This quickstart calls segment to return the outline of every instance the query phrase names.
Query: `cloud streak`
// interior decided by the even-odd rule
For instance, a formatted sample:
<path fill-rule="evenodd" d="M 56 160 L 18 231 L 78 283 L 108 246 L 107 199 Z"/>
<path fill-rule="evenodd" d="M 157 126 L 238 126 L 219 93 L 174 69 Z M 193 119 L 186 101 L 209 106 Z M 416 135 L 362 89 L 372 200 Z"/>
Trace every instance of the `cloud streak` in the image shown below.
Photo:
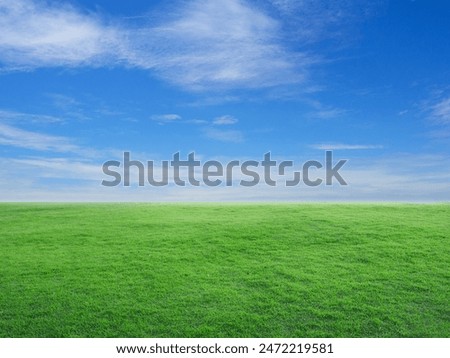
<path fill-rule="evenodd" d="M 311 145 L 311 149 L 312 148 L 320 150 L 360 150 L 379 149 L 383 149 L 383 145 L 362 145 L 342 144 L 343 143 L 329 144 L 324 143 L 322 144 L 317 144 Z"/>
<path fill-rule="evenodd" d="M 67 138 L 63 137 L 53 136 L 20 129 L 15 127 L 3 124 L 0 124 L 0 145 L 4 145 L 41 151 L 71 152 L 79 152 L 80 148 L 70 142 Z"/>
<path fill-rule="evenodd" d="M 7 124 L 0 123 L 0 146 L 6 146 L 42 152 L 73 154 L 86 158 L 90 158 L 98 156 L 102 154 L 110 154 L 115 152 L 110 150 L 105 150 L 101 152 L 93 148 L 82 147 L 82 146 L 75 144 L 73 140 L 67 137 L 51 135 L 43 133 L 26 130 Z"/>
<path fill-rule="evenodd" d="M 4 110 L 0 110 L 0 122 L 15 122 L 38 123 L 59 123 L 64 121 L 61 118 L 49 115 L 41 114 L 35 114 Z"/>

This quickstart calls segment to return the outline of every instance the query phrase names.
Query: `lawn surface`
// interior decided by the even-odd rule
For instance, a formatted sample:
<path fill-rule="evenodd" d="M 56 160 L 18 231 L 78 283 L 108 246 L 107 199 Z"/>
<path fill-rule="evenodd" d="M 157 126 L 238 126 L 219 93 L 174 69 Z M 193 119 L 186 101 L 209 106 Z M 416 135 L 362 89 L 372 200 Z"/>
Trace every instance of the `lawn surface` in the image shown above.
<path fill-rule="evenodd" d="M 225 204 L 0 204 L 0 337 L 450 337 L 450 205 L 433 205 L 307 204 L 303 205 Z"/>

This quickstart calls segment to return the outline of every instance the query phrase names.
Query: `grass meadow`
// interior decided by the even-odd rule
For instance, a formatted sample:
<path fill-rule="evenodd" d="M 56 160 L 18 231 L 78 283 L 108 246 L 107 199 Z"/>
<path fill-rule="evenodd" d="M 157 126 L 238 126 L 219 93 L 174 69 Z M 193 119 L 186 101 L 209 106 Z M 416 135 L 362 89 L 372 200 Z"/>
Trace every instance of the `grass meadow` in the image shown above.
<path fill-rule="evenodd" d="M 450 337 L 450 205 L 350 204 L 0 204 L 0 337 Z"/>

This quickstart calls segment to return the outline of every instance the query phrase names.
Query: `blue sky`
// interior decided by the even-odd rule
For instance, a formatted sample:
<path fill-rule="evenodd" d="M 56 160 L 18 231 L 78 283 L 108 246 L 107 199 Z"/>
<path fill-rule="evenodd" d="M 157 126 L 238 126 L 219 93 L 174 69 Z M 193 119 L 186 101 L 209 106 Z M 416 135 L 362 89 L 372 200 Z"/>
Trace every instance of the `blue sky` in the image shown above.
<path fill-rule="evenodd" d="M 223 201 L 228 200 L 303 201 L 450 201 L 450 49 L 448 45 L 450 5 L 449 1 L 400 1 L 225 0 L 144 1 L 0 1 L 0 158 L 0 201 Z M 102 163 L 108 160 L 121 160 L 123 151 L 130 151 L 134 160 L 170 160 L 173 153 L 180 151 L 182 157 L 193 151 L 203 160 L 261 159 L 269 150 L 275 158 L 301 163 L 307 160 L 323 160 L 326 149 L 333 149 L 335 159 L 349 159 L 342 172 L 349 186 L 293 187 L 259 185 L 253 188 L 229 187 L 106 188 L 99 185 L 104 178 Z"/>

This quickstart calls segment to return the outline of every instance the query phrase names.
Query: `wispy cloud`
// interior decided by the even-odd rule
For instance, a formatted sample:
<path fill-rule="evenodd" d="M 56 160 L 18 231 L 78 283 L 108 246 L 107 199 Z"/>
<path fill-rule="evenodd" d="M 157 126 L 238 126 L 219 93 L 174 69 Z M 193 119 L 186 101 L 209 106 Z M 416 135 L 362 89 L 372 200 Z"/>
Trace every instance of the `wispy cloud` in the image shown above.
<path fill-rule="evenodd" d="M 363 1 L 341 0 L 337 1 L 333 0 L 269 0 L 267 1 L 286 18 L 286 25 L 293 36 L 305 43 L 315 42 L 327 38 L 338 39 L 342 43 L 344 37 L 348 40 L 355 38 L 355 30 L 351 25 L 356 22 L 361 21 L 372 15 L 378 9 L 382 6 L 384 1 Z M 353 36 L 347 36 L 350 32 Z"/>
<path fill-rule="evenodd" d="M 220 132 L 227 132 L 212 127 L 215 126 L 228 126 L 236 124 L 239 122 L 238 119 L 230 115 L 224 115 L 216 117 L 212 120 L 196 119 L 191 119 L 183 120 L 182 116 L 175 114 L 163 114 L 161 115 L 152 115 L 150 118 L 154 121 L 158 122 L 158 124 L 176 123 L 181 124 L 192 124 L 196 125 L 203 126 L 205 130 L 204 131 L 205 133 L 210 131 L 211 133 Z M 216 135 L 212 134 L 211 138 Z"/>
<path fill-rule="evenodd" d="M 5 110 L 0 110 L 0 122 L 15 122 L 38 123 L 56 123 L 64 121 L 60 117 L 50 116 L 52 115 L 38 114 L 27 113 Z"/>
<path fill-rule="evenodd" d="M 238 143 L 244 141 L 244 134 L 239 130 L 226 130 L 219 127 L 230 126 L 238 123 L 238 119 L 230 115 L 224 115 L 216 117 L 212 120 L 194 119 L 183 120 L 181 115 L 175 114 L 165 114 L 163 115 L 155 115 L 151 116 L 151 119 L 162 125 L 169 123 L 188 124 L 200 126 L 200 132 L 207 138 L 224 142 L 231 142 Z"/>
<path fill-rule="evenodd" d="M 212 122 L 210 126 L 204 128 L 204 134 L 207 138 L 224 142 L 228 142 L 239 143 L 244 141 L 244 137 L 243 133 L 239 130 L 233 129 L 234 130 L 229 129 L 225 130 L 217 127 L 229 126 L 238 123 L 238 119 L 230 115 L 224 115 L 215 118 Z"/>
<path fill-rule="evenodd" d="M 169 123 L 178 121 L 182 119 L 182 118 L 180 115 L 176 114 L 164 114 L 160 115 L 152 115 L 150 118 L 155 121 L 156 121 L 161 124 Z"/>
<path fill-rule="evenodd" d="M 4 124 L 0 124 L 0 145 L 5 145 L 29 149 L 43 151 L 70 152 L 77 152 L 81 149 L 70 142 L 67 138 L 63 137 L 53 136 L 25 130 Z"/>
<path fill-rule="evenodd" d="M 112 117 L 123 116 L 124 112 L 105 103 L 104 101 L 89 94 L 78 95 L 76 97 L 62 93 L 45 93 L 45 98 L 50 100 L 50 105 L 57 111 L 63 115 L 65 119 L 84 121 L 94 119 L 99 116 L 106 117 Z"/>
<path fill-rule="evenodd" d="M 311 59 L 287 50 L 280 45 L 279 23 L 246 1 L 234 0 L 194 0 L 182 4 L 174 17 L 157 27 L 141 30 L 136 39 L 144 49 L 135 60 L 137 65 L 155 69 L 158 74 L 169 81 L 191 89 L 205 89 L 212 85 L 222 87 L 264 87 L 297 82 L 303 79 L 302 69 L 311 63 Z M 158 49 L 157 57 L 154 51 L 147 49 Z"/>
<path fill-rule="evenodd" d="M 330 109 L 322 109 L 309 113 L 308 117 L 314 119 L 320 119 L 324 120 L 337 118 L 342 116 L 347 113 L 347 111 L 342 109 L 334 108 Z"/>
<path fill-rule="evenodd" d="M 70 66 L 116 66 L 135 67 L 149 70 L 168 81 L 188 89 L 211 89 L 240 87 L 257 88 L 304 81 L 306 70 L 313 61 L 312 57 L 293 52 L 280 44 L 281 33 L 279 23 L 246 0 L 195 0 L 187 2 L 177 1 L 173 6 L 173 15 L 161 17 L 158 25 L 148 26 L 125 25 L 105 21 L 101 16 L 83 12 L 68 4 L 39 2 L 30 0 L 0 1 L 0 62 L 4 69 L 31 69 L 41 67 Z"/>
<path fill-rule="evenodd" d="M 209 124 L 209 122 L 205 120 L 201 119 L 194 119 L 190 120 L 186 120 L 185 122 L 191 124 L 200 125 L 204 125 Z"/>
<path fill-rule="evenodd" d="M 204 129 L 204 133 L 207 138 L 224 142 L 228 142 L 239 143 L 244 141 L 244 137 L 242 132 L 238 130 L 221 130 L 214 128 L 209 128 L 209 127 Z"/>
<path fill-rule="evenodd" d="M 338 118 L 343 116 L 349 113 L 349 111 L 345 109 L 327 105 L 318 100 L 312 99 L 305 99 L 303 101 L 314 109 L 307 114 L 307 118 L 314 119 L 322 120 L 326 120 Z"/>
<path fill-rule="evenodd" d="M 400 201 L 411 202 L 434 201 L 450 201 L 450 173 L 442 171 L 442 166 L 450 166 L 448 156 L 410 154 L 394 154 L 389 157 L 377 158 L 369 162 L 365 159 L 349 162 L 349 167 L 345 169 L 345 178 L 350 185 L 343 187 L 330 187 L 320 186 L 315 188 L 307 187 L 288 187 L 281 185 L 270 187 L 263 184 L 252 188 L 235 187 L 184 187 L 170 186 L 154 190 L 146 188 L 105 188 L 98 184 L 104 177 L 99 164 L 82 161 L 70 161 L 63 158 L 52 159 L 42 158 L 13 159 L 1 158 L 8 163 L 8 168 L 0 167 L 0 201 L 210 201 L 373 201 Z M 82 179 L 75 185 L 68 186 L 64 179 Z M 33 171 L 37 174 L 30 178 L 29 171 Z M 17 182 L 21 183 L 21 190 L 17 190 Z M 223 158 L 222 162 L 228 162 L 231 158 Z M 47 184 L 45 178 L 51 179 Z M 199 172 L 197 178 L 202 178 Z M 60 181 L 51 180 L 60 178 Z"/>
<path fill-rule="evenodd" d="M 379 149 L 383 149 L 383 145 L 361 145 L 347 144 L 337 143 L 333 144 L 329 143 L 325 143 L 321 144 L 314 144 L 309 147 L 320 150 L 360 150 Z"/>
<path fill-rule="evenodd" d="M 450 97 L 441 100 L 437 103 L 431 106 L 431 114 L 434 119 L 440 124 L 450 124 Z"/>
<path fill-rule="evenodd" d="M 428 133 L 430 137 L 438 140 L 450 138 L 450 97 L 447 90 L 443 90 L 436 93 L 433 98 L 424 102 L 421 107 L 422 111 L 426 113 L 428 122 L 433 128 Z"/>
<path fill-rule="evenodd" d="M 45 96 L 52 100 L 52 104 L 58 108 L 65 110 L 70 110 L 74 108 L 74 107 L 78 107 L 80 106 L 80 102 L 74 98 L 73 97 L 58 93 L 49 93 Z"/>
<path fill-rule="evenodd" d="M 232 125 L 237 123 L 238 121 L 237 119 L 232 116 L 228 115 L 223 115 L 225 116 L 221 116 L 214 119 L 213 122 L 214 125 Z"/>
<path fill-rule="evenodd" d="M 30 68 L 54 66 L 78 66 L 83 65 L 98 66 L 120 61 L 122 44 L 122 34 L 115 28 L 106 26 L 98 17 L 82 13 L 66 3 L 64 4 L 37 2 L 29 0 L 22 0 L 14 1 L 0 0 L 0 55 L 0 61 L 6 66 L 25 69 Z"/>
<path fill-rule="evenodd" d="M 99 182 L 102 175 L 101 165 L 83 161 L 64 158 L 39 158 L 13 159 L 9 160 L 23 168 L 28 168 L 28 170 L 32 169 L 35 178 L 56 178 L 67 179 L 94 180 Z"/>

